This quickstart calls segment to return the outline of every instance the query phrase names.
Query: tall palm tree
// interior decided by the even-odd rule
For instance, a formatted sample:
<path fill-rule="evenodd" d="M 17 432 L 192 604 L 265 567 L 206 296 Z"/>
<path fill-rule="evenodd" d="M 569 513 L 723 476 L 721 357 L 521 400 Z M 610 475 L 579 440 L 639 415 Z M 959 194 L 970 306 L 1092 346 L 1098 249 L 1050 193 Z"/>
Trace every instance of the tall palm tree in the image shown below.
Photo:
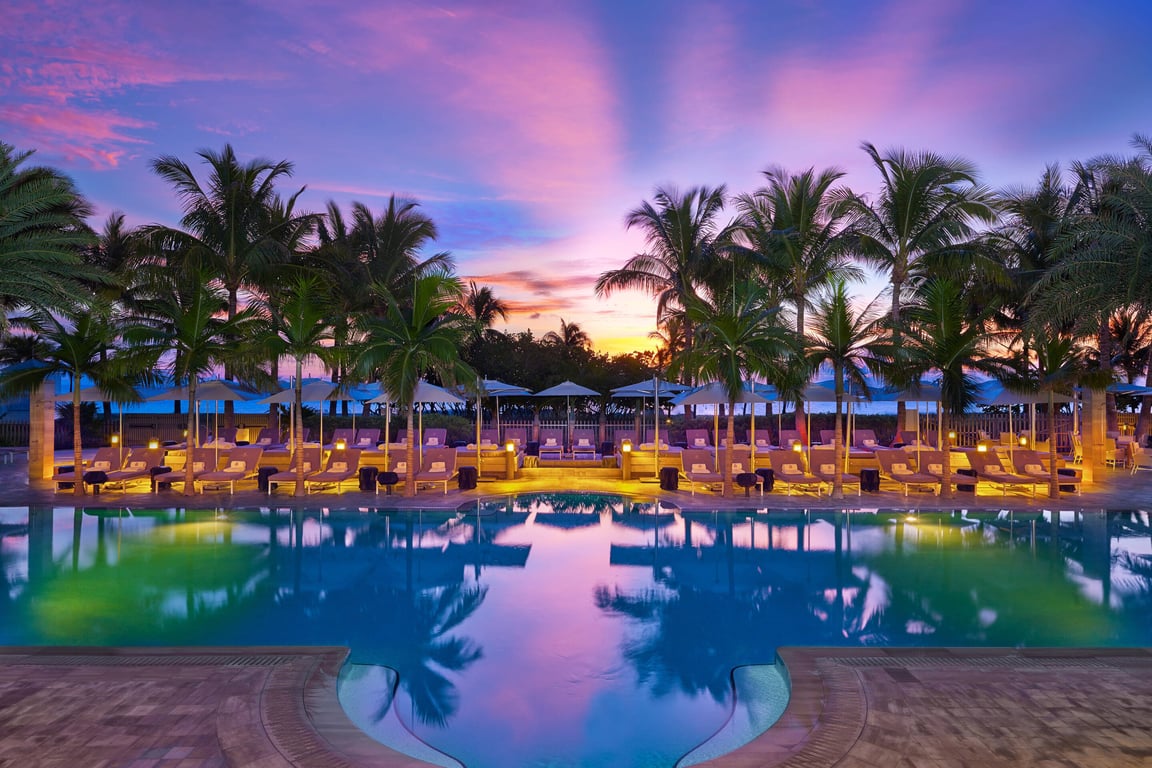
<path fill-rule="evenodd" d="M 92 214 L 92 208 L 76 189 L 71 179 L 48 167 L 27 165 L 32 151 L 19 152 L 11 145 L 0 141 L 0 335 L 5 331 L 9 312 L 19 307 L 70 309 L 77 306 L 77 298 L 85 294 L 79 287 L 81 283 L 104 283 L 106 279 L 102 272 L 84 263 L 79 252 L 92 244 L 94 238 L 84 219 Z"/>
<path fill-rule="evenodd" d="M 739 219 L 738 232 L 742 247 L 770 283 L 776 285 L 795 311 L 795 330 L 799 345 L 805 344 L 805 318 L 812 296 L 839 279 L 858 279 L 862 277 L 860 270 L 851 264 L 848 251 L 850 230 L 845 227 L 850 209 L 851 193 L 843 188 L 833 187 L 845 174 L 837 168 L 826 169 L 817 174 L 813 167 L 797 174 L 789 174 L 784 168 L 772 167 L 763 172 L 768 184 L 754 193 L 737 196 L 736 203 Z M 803 400 L 796 400 L 795 417 L 798 429 L 806 428 Z"/>
<path fill-rule="evenodd" d="M 16 324 L 39 341 L 33 356 L 26 361 L 30 364 L 13 366 L 0 375 L 0 391 L 16 394 L 30 394 L 51 377 L 63 374 L 72 380 L 72 403 L 74 467 L 83 466 L 82 452 L 81 409 L 80 391 L 82 379 L 87 378 L 109 395 L 118 396 L 124 401 L 134 401 L 140 399 L 130 384 L 136 372 L 121 367 L 118 360 L 110 359 L 106 353 L 117 337 L 117 330 L 106 308 L 96 306 L 66 318 L 42 308 L 20 319 Z M 75 484 L 76 494 L 85 494 L 84 482 Z"/>
<path fill-rule="evenodd" d="M 873 346 L 881 344 L 876 326 L 877 317 L 870 307 L 860 312 L 853 310 L 845 281 L 834 280 L 827 292 L 815 305 L 813 334 L 809 337 L 807 351 L 809 366 L 814 369 L 825 363 L 832 364 L 835 390 L 835 472 L 832 498 L 843 499 L 844 441 L 842 419 L 846 382 L 851 383 L 856 392 L 868 392 L 866 375 L 869 365 L 874 365 L 886 352 L 878 348 L 874 351 Z"/>
<path fill-rule="evenodd" d="M 987 307 L 974 316 L 968 314 L 969 307 L 960 286 L 948 278 L 933 277 L 924 283 L 903 313 L 902 342 L 889 348 L 885 378 L 899 385 L 909 385 L 920 381 L 921 377 L 932 370 L 938 375 L 941 399 L 938 405 L 948 417 L 941 430 L 941 437 L 947 436 L 953 418 L 960 416 L 975 402 L 978 385 L 972 373 L 1003 374 L 1004 364 L 987 354 L 988 328 L 995 306 Z M 951 476 L 950 452 L 946 443 L 944 453 L 944 475 Z M 947 498 L 952 497 L 952 486 L 944 482 L 943 488 Z"/>
<path fill-rule="evenodd" d="M 188 433 L 190 441 L 195 433 L 196 389 L 201 378 L 216 368 L 242 360 L 259 359 L 253 342 L 257 313 L 254 307 L 247 307 L 228 317 L 229 296 L 225 288 L 206 271 L 190 272 L 168 270 L 154 277 L 147 291 L 135 305 L 122 335 L 128 346 L 125 354 L 142 369 L 148 366 L 167 372 L 175 385 L 186 385 L 188 390 Z M 193 495 L 192 462 L 187 463 L 183 493 Z"/>
<path fill-rule="evenodd" d="M 670 370 L 674 376 L 684 373 L 704 381 L 722 382 L 727 398 L 727 446 L 735 446 L 735 405 L 742 397 L 745 381 L 754 375 L 774 378 L 788 356 L 795 352 L 792 334 L 778 322 L 779 307 L 766 303 L 769 292 L 754 281 L 742 281 L 732 285 L 728 295 L 721 295 L 715 302 L 696 297 L 688 299 L 685 316 L 696 326 L 697 333 L 694 345 L 673 360 Z M 732 494 L 732 463 L 729 457 L 724 466 L 724 495 Z"/>
<path fill-rule="evenodd" d="M 667 319 L 682 313 L 688 302 L 695 298 L 711 296 L 710 286 L 728 274 L 722 254 L 730 243 L 735 230 L 734 223 L 720 224 L 720 217 L 725 204 L 726 188 L 722 185 L 718 187 L 693 187 L 682 193 L 674 187 L 656 188 L 653 202 L 645 201 L 627 214 L 625 221 L 627 229 L 638 229 L 645 238 L 647 250 L 630 258 L 621 268 L 602 273 L 595 284 L 597 296 L 607 296 L 616 291 L 636 289 L 649 292 L 657 298 L 657 324 L 664 324 Z M 691 348 L 693 341 L 693 324 L 686 317 L 682 324 L 686 347 Z"/>
<path fill-rule="evenodd" d="M 979 183 L 975 166 L 960 158 L 948 158 L 930 152 L 910 153 L 902 149 L 891 150 L 882 155 L 870 142 L 861 144 L 881 176 L 881 189 L 874 204 L 856 196 L 850 204 L 857 232 L 856 251 L 860 259 L 888 273 L 891 286 L 891 324 L 898 326 L 904 291 L 933 275 L 935 270 L 963 263 L 970 264 L 977 258 L 972 243 L 977 225 L 991 223 L 996 215 L 993 195 Z"/>
<path fill-rule="evenodd" d="M 567 322 L 561 317 L 559 331 L 548 331 L 542 338 L 543 343 L 552 344 L 558 346 L 566 358 L 572 357 L 576 352 L 587 349 L 591 344 L 591 340 L 587 333 L 581 329 L 576 322 Z"/>
<path fill-rule="evenodd" d="M 462 290 L 459 280 L 445 273 L 432 273 L 415 279 L 409 296 L 396 297 L 381 283 L 375 286 L 379 299 L 384 305 L 384 314 L 362 317 L 363 345 L 359 352 L 358 369 L 364 376 L 379 376 L 385 389 L 406 412 L 408 440 L 406 450 L 407 470 L 404 495 L 412 497 L 415 493 L 414 397 L 417 384 L 425 374 L 434 373 L 447 383 L 475 381 L 475 372 L 460 359 L 459 352 L 467 327 L 460 317 L 451 311 L 458 303 Z"/>
<path fill-rule="evenodd" d="M 470 281 L 468 287 L 464 292 L 457 308 L 457 312 L 467 319 L 471 326 L 469 333 L 469 343 L 474 344 L 490 331 L 498 318 L 507 321 L 509 313 L 509 306 L 507 302 L 497 297 L 490 286 L 479 287 L 474 281 Z"/>
<path fill-rule="evenodd" d="M 294 455 L 303 456 L 302 389 L 303 366 L 310 358 L 324 361 L 337 352 L 326 343 L 334 339 L 333 329 L 328 316 L 329 291 L 317 276 L 298 276 L 278 297 L 275 308 L 266 301 L 252 305 L 260 319 L 255 331 L 257 342 L 266 349 L 273 361 L 287 356 L 295 365 L 293 412 Z M 305 494 L 303 462 L 298 461 L 295 495 L 299 497 Z"/>
<path fill-rule="evenodd" d="M 392 195 L 383 213 L 375 217 L 363 203 L 352 203 L 353 226 L 352 237 L 365 263 L 370 282 L 384 285 L 394 295 L 405 296 L 410 293 L 413 282 L 420 277 L 436 272 L 452 271 L 453 265 L 452 256 L 446 252 L 439 252 L 427 257 L 422 256 L 423 249 L 438 238 L 438 228 L 433 220 L 418 210 L 420 205 L 416 200 L 398 198 Z"/>
<path fill-rule="evenodd" d="M 191 167 L 175 156 L 165 155 L 152 161 L 152 170 L 174 188 L 184 212 L 179 229 L 154 224 L 144 228 L 142 232 L 152 240 L 154 248 L 177 261 L 191 273 L 202 274 L 219 280 L 225 289 L 227 319 L 234 319 L 238 315 L 241 289 L 250 289 L 259 292 L 274 265 L 286 261 L 294 243 L 316 223 L 315 214 L 295 212 L 295 203 L 306 188 L 302 187 L 284 201 L 277 195 L 276 184 L 292 175 L 294 165 L 287 160 L 276 162 L 259 157 L 242 164 L 231 145 L 226 144 L 220 153 L 205 149 L 197 153 L 210 170 L 204 183 L 197 179 Z M 227 402 L 224 421 L 230 426 L 233 418 L 232 402 Z M 230 378 L 233 371 L 229 367 L 224 374 Z"/>

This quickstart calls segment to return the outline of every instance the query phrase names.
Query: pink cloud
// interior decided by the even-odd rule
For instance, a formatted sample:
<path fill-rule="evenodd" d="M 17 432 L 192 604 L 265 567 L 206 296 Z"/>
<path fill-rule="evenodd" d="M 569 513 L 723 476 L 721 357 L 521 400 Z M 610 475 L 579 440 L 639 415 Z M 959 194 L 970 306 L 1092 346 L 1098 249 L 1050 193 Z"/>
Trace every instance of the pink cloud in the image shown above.
<path fill-rule="evenodd" d="M 35 137 L 34 146 L 48 151 L 58 153 L 70 159 L 78 158 L 86 161 L 94 168 L 115 168 L 127 151 L 120 145 L 147 144 L 146 140 L 126 133 L 121 129 L 140 129 L 152 127 L 151 123 L 110 112 L 78 109 L 70 107 L 45 104 L 21 104 L 13 106 L 0 106 L 0 123 L 10 123 L 19 135 L 28 139 Z"/>

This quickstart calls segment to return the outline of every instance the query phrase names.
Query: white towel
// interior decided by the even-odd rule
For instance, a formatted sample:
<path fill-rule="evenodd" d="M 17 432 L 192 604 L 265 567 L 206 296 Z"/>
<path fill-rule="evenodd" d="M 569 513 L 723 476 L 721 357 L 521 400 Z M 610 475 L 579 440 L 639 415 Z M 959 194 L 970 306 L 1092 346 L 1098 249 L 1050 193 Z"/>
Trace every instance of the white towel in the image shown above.
<path fill-rule="evenodd" d="M 1002 466 L 998 465 L 987 465 L 985 470 L 988 474 L 995 475 L 1005 474 Z"/>
<path fill-rule="evenodd" d="M 876 446 L 876 441 L 872 439 L 864 439 L 862 442 L 865 447 L 871 448 Z"/>
<path fill-rule="evenodd" d="M 734 462 L 732 465 L 732 472 L 736 474 L 742 473 L 745 471 L 742 462 Z"/>
<path fill-rule="evenodd" d="M 939 475 L 943 475 L 943 465 L 936 463 L 930 463 L 928 466 L 928 471 L 933 474 Z"/>
<path fill-rule="evenodd" d="M 556 446 L 557 444 L 556 438 L 548 437 L 545 442 L 545 446 Z"/>
<path fill-rule="evenodd" d="M 788 463 L 790 464 L 782 464 L 782 474 L 799 474 L 800 472 L 798 464 Z"/>
<path fill-rule="evenodd" d="M 310 462 L 304 462 L 303 465 L 303 471 L 304 473 L 308 473 L 312 471 L 312 466 Z"/>
<path fill-rule="evenodd" d="M 820 464 L 820 472 L 824 474 L 830 475 L 835 473 L 835 464 Z"/>
<path fill-rule="evenodd" d="M 438 437 L 428 437 L 426 444 L 432 446 L 438 445 L 439 441 Z"/>
<path fill-rule="evenodd" d="M 232 460 L 230 463 L 227 471 L 232 472 L 244 472 L 246 469 L 246 462 L 239 460 Z"/>
<path fill-rule="evenodd" d="M 703 463 L 693 463 L 691 471 L 694 473 L 707 473 L 710 471 L 707 465 Z"/>
<path fill-rule="evenodd" d="M 347 472 L 348 466 L 347 462 L 332 462 L 328 470 L 335 473 L 343 473 Z"/>
<path fill-rule="evenodd" d="M 371 445 L 373 441 L 370 437 L 361 437 L 358 441 L 358 445 L 364 446 Z"/>
<path fill-rule="evenodd" d="M 432 462 L 430 466 L 430 473 L 442 473 L 446 471 L 446 462 L 439 461 L 441 462 Z"/>
<path fill-rule="evenodd" d="M 913 474 L 906 463 L 893 463 L 891 466 L 891 471 L 893 475 L 906 475 Z"/>
<path fill-rule="evenodd" d="M 204 471 L 205 467 L 205 462 L 193 462 L 192 468 L 195 474 Z"/>
<path fill-rule="evenodd" d="M 694 438 L 694 446 L 704 446 L 708 444 L 705 438 Z"/>
<path fill-rule="evenodd" d="M 398 474 L 405 474 L 407 466 L 405 462 L 397 462 L 393 471 Z"/>
<path fill-rule="evenodd" d="M 107 461 L 95 461 L 92 466 L 92 469 L 96 471 L 101 471 L 108 472 L 111 468 L 111 463 Z"/>
<path fill-rule="evenodd" d="M 131 471 L 140 471 L 144 470 L 147 465 L 146 461 L 133 461 L 129 463 L 128 469 Z"/>
<path fill-rule="evenodd" d="M 1042 465 L 1038 464 L 1025 464 L 1024 468 L 1026 473 L 1035 474 L 1041 474 L 1044 470 Z"/>

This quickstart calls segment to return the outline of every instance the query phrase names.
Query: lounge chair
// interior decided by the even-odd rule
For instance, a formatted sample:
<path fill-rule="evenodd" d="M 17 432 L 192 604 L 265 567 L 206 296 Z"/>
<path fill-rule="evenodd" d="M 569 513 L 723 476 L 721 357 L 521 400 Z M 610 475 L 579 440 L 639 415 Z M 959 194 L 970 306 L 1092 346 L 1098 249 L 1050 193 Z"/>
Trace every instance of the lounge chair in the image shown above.
<path fill-rule="evenodd" d="M 811 473 L 830 485 L 834 485 L 836 468 L 835 451 L 834 445 L 826 447 L 813 447 L 809 454 L 809 464 Z M 862 493 L 860 475 L 842 472 L 842 485 L 856 485 L 859 497 Z"/>
<path fill-rule="evenodd" d="M 598 460 L 600 457 L 596 443 L 595 431 L 591 429 L 582 428 L 584 429 L 574 429 L 571 448 L 573 459 L 584 460 Z"/>
<path fill-rule="evenodd" d="M 331 443 L 326 446 L 330 450 L 336 447 L 338 441 L 343 440 L 346 447 L 352 446 L 355 438 L 355 430 L 350 428 L 335 428 L 333 432 Z"/>
<path fill-rule="evenodd" d="M 339 494 L 343 482 L 357 476 L 359 468 L 361 449 L 355 448 L 347 448 L 343 450 L 335 450 L 331 452 L 325 469 L 321 472 L 309 476 L 305 481 L 306 494 L 318 486 L 334 486 Z"/>
<path fill-rule="evenodd" d="M 833 445 L 835 434 L 835 429 L 821 429 L 819 432 L 821 445 L 825 446 L 829 446 Z"/>
<path fill-rule="evenodd" d="M 407 461 L 403 453 L 393 453 L 390 457 L 385 469 L 380 473 L 375 490 L 378 495 L 381 484 L 379 481 L 379 477 L 383 476 L 383 472 L 391 472 L 396 474 L 398 482 L 402 482 L 405 478 L 407 474 Z M 391 487 L 387 485 L 388 493 L 391 493 Z"/>
<path fill-rule="evenodd" d="M 685 429 L 687 447 L 690 449 L 705 449 L 713 447 L 710 432 L 706 429 Z"/>
<path fill-rule="evenodd" d="M 781 429 L 779 435 L 779 443 L 781 448 L 787 449 L 791 450 L 794 444 L 803 444 L 803 438 L 801 434 L 798 430 L 787 430 Z"/>
<path fill-rule="evenodd" d="M 942 487 L 945 482 L 949 483 L 954 490 L 957 485 L 974 485 L 974 479 L 970 476 L 962 475 L 954 471 L 946 478 L 944 474 L 944 451 L 938 450 L 921 450 L 918 455 L 917 462 L 918 471 L 936 478 L 940 482 Z M 957 459 L 961 454 L 953 454 L 951 466 L 955 468 Z"/>
<path fill-rule="evenodd" d="M 122 448 L 114 447 L 105 447 L 97 450 L 93 459 L 78 472 L 74 471 L 64 472 L 53 475 L 52 479 L 57 491 L 62 490 L 62 485 L 70 484 L 74 487 L 76 482 L 83 482 L 83 476 L 89 471 L 98 471 L 109 473 L 120 469 L 123 465 L 124 459 L 128 454 Z"/>
<path fill-rule="evenodd" d="M 564 444 L 563 429 L 559 428 L 543 428 L 540 433 L 539 450 L 539 457 L 541 461 L 548 460 L 561 460 L 564 456 Z"/>
<path fill-rule="evenodd" d="M 286 444 L 275 428 L 262 428 L 252 445 L 258 446 L 265 450 L 280 450 L 284 449 Z"/>
<path fill-rule="evenodd" d="M 318 446 L 306 446 L 299 455 L 294 455 L 287 470 L 273 474 L 268 479 L 268 492 L 270 495 L 278 484 L 295 483 L 297 479 L 297 470 L 302 465 L 305 479 L 321 470 L 322 464 L 322 449 Z"/>
<path fill-rule="evenodd" d="M 639 445 L 637 437 L 636 431 L 632 429 L 616 429 L 613 434 L 613 440 L 615 448 L 615 452 L 618 456 L 622 452 L 621 447 L 624 441 L 628 441 L 634 448 Z"/>
<path fill-rule="evenodd" d="M 1126 454 L 1124 449 L 1119 446 L 1115 438 L 1107 437 L 1105 440 L 1103 455 L 1103 459 L 1106 466 L 1114 468 L 1120 468 L 1126 466 Z"/>
<path fill-rule="evenodd" d="M 910 463 L 911 459 L 905 451 L 898 449 L 881 449 L 874 452 L 883 475 L 902 486 L 906 497 L 909 493 L 909 489 L 914 487 L 921 488 L 928 487 L 938 496 L 940 491 L 942 480 L 929 474 L 916 471 Z"/>
<path fill-rule="evenodd" d="M 192 449 L 186 461 L 190 461 L 192 466 L 192 477 L 194 485 L 206 473 L 217 471 L 220 453 L 217 449 L 200 447 Z M 185 470 L 175 471 L 169 476 L 172 482 L 184 483 L 186 475 Z"/>
<path fill-rule="evenodd" d="M 993 452 L 974 452 L 969 454 L 969 460 L 972 468 L 976 473 L 978 479 L 994 484 L 1000 484 L 1004 496 L 1009 487 L 1029 486 L 1034 497 L 1035 495 L 1035 486 L 1043 481 L 1033 477 L 1024 476 L 1005 470 L 998 455 Z"/>
<path fill-rule="evenodd" d="M 228 484 L 230 493 L 234 493 L 235 483 L 244 480 L 256 477 L 259 462 L 263 454 L 263 448 L 259 446 L 246 446 L 232 449 L 229 455 L 228 464 L 220 470 L 206 473 L 199 477 L 201 491 L 209 484 Z"/>
<path fill-rule="evenodd" d="M 119 485 L 121 490 L 126 490 L 128 484 L 135 481 L 144 480 L 151 482 L 152 475 L 151 470 L 156 467 L 162 466 L 166 451 L 162 448 L 156 449 L 133 449 L 126 461 L 122 469 L 109 472 L 106 487 L 114 484 Z"/>
<path fill-rule="evenodd" d="M 479 447 L 484 448 L 498 447 L 501 445 L 498 430 L 494 428 L 485 428 L 480 430 L 480 438 Z"/>
<path fill-rule="evenodd" d="M 853 436 L 853 447 L 858 450 L 872 452 L 881 447 L 877 439 L 874 431 L 870 429 L 855 429 Z"/>
<path fill-rule="evenodd" d="M 378 428 L 361 428 L 356 432 L 355 443 L 349 443 L 349 447 L 354 447 L 361 450 L 367 450 L 372 451 L 376 450 L 380 442 L 381 430 Z"/>
<path fill-rule="evenodd" d="M 447 493 L 448 484 L 456 475 L 456 450 L 451 448 L 434 448 L 425 450 L 423 463 L 421 469 L 415 475 L 415 480 L 418 485 L 422 483 L 443 483 L 443 492 Z"/>
<path fill-rule="evenodd" d="M 504 429 L 504 438 L 505 442 L 513 442 L 516 446 L 518 450 L 524 450 L 527 446 L 528 441 L 527 434 L 527 429 L 523 427 L 509 427 Z"/>
<path fill-rule="evenodd" d="M 691 494 L 694 495 L 697 483 L 707 488 L 723 481 L 723 475 L 716 470 L 715 456 L 711 450 L 699 448 L 688 448 L 681 451 L 682 473 L 689 482 Z"/>
<path fill-rule="evenodd" d="M 757 451 L 772 449 L 773 445 L 770 431 L 765 429 L 757 429 L 753 439 L 753 443 Z"/>
<path fill-rule="evenodd" d="M 423 431 L 423 444 L 425 449 L 445 447 L 447 438 L 447 428 L 430 428 Z"/>
<path fill-rule="evenodd" d="M 1129 442 L 1128 447 L 1130 474 L 1134 474 L 1142 470 L 1152 470 L 1152 454 L 1135 442 Z"/>
<path fill-rule="evenodd" d="M 723 447 L 719 453 L 720 462 L 727 460 L 731 461 L 733 481 L 736 482 L 737 475 L 746 474 L 755 475 L 755 484 L 763 496 L 763 478 L 754 473 L 751 460 L 752 455 L 750 446 L 737 444 L 731 452 Z M 719 462 L 718 466 L 722 468 L 723 464 Z"/>
<path fill-rule="evenodd" d="M 786 487 L 788 496 L 792 494 L 793 488 L 810 491 L 814 488 L 819 497 L 821 494 L 824 481 L 819 477 L 806 471 L 805 460 L 802 452 L 791 450 L 787 451 L 777 450 L 768 453 L 773 472 L 774 482 L 783 483 Z"/>
<path fill-rule="evenodd" d="M 215 434 L 211 435 L 209 440 L 203 445 L 207 447 L 230 448 L 235 446 L 238 428 L 233 427 L 231 428 L 220 428 Z"/>
<path fill-rule="evenodd" d="M 1050 469 L 1044 466 L 1044 459 L 1036 449 L 1016 449 L 1012 454 L 1013 467 L 1018 475 L 1033 478 L 1037 481 L 1050 485 L 1051 481 Z M 1079 495 L 1081 489 L 1081 478 L 1079 473 L 1065 474 L 1060 474 L 1058 469 L 1059 485 L 1073 485 Z M 1152 469 L 1152 463 L 1150 463 L 1147 469 Z"/>

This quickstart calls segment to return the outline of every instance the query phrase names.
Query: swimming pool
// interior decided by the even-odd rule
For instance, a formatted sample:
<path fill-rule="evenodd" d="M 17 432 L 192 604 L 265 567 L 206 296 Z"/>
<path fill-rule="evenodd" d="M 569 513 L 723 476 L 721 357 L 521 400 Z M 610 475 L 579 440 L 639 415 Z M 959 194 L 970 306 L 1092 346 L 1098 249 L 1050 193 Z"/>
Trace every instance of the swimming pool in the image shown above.
<path fill-rule="evenodd" d="M 469 766 L 567 765 L 671 766 L 721 728 L 733 713 L 732 668 L 742 665 L 771 665 L 781 645 L 1152 645 L 1152 526 L 1147 512 L 1034 514 L 960 512 L 911 516 L 899 511 L 687 513 L 652 502 L 597 495 L 541 494 L 488 501 L 453 513 L 319 509 L 305 513 L 260 509 L 235 511 L 0 509 L 0 644 L 320 644 L 352 647 L 340 695 L 354 721 L 385 739 L 403 738 L 396 723 Z M 742 699 L 735 706 L 737 741 L 769 716 Z M 770 699 L 781 683 L 762 673 L 768 667 L 751 667 L 746 689 Z"/>

